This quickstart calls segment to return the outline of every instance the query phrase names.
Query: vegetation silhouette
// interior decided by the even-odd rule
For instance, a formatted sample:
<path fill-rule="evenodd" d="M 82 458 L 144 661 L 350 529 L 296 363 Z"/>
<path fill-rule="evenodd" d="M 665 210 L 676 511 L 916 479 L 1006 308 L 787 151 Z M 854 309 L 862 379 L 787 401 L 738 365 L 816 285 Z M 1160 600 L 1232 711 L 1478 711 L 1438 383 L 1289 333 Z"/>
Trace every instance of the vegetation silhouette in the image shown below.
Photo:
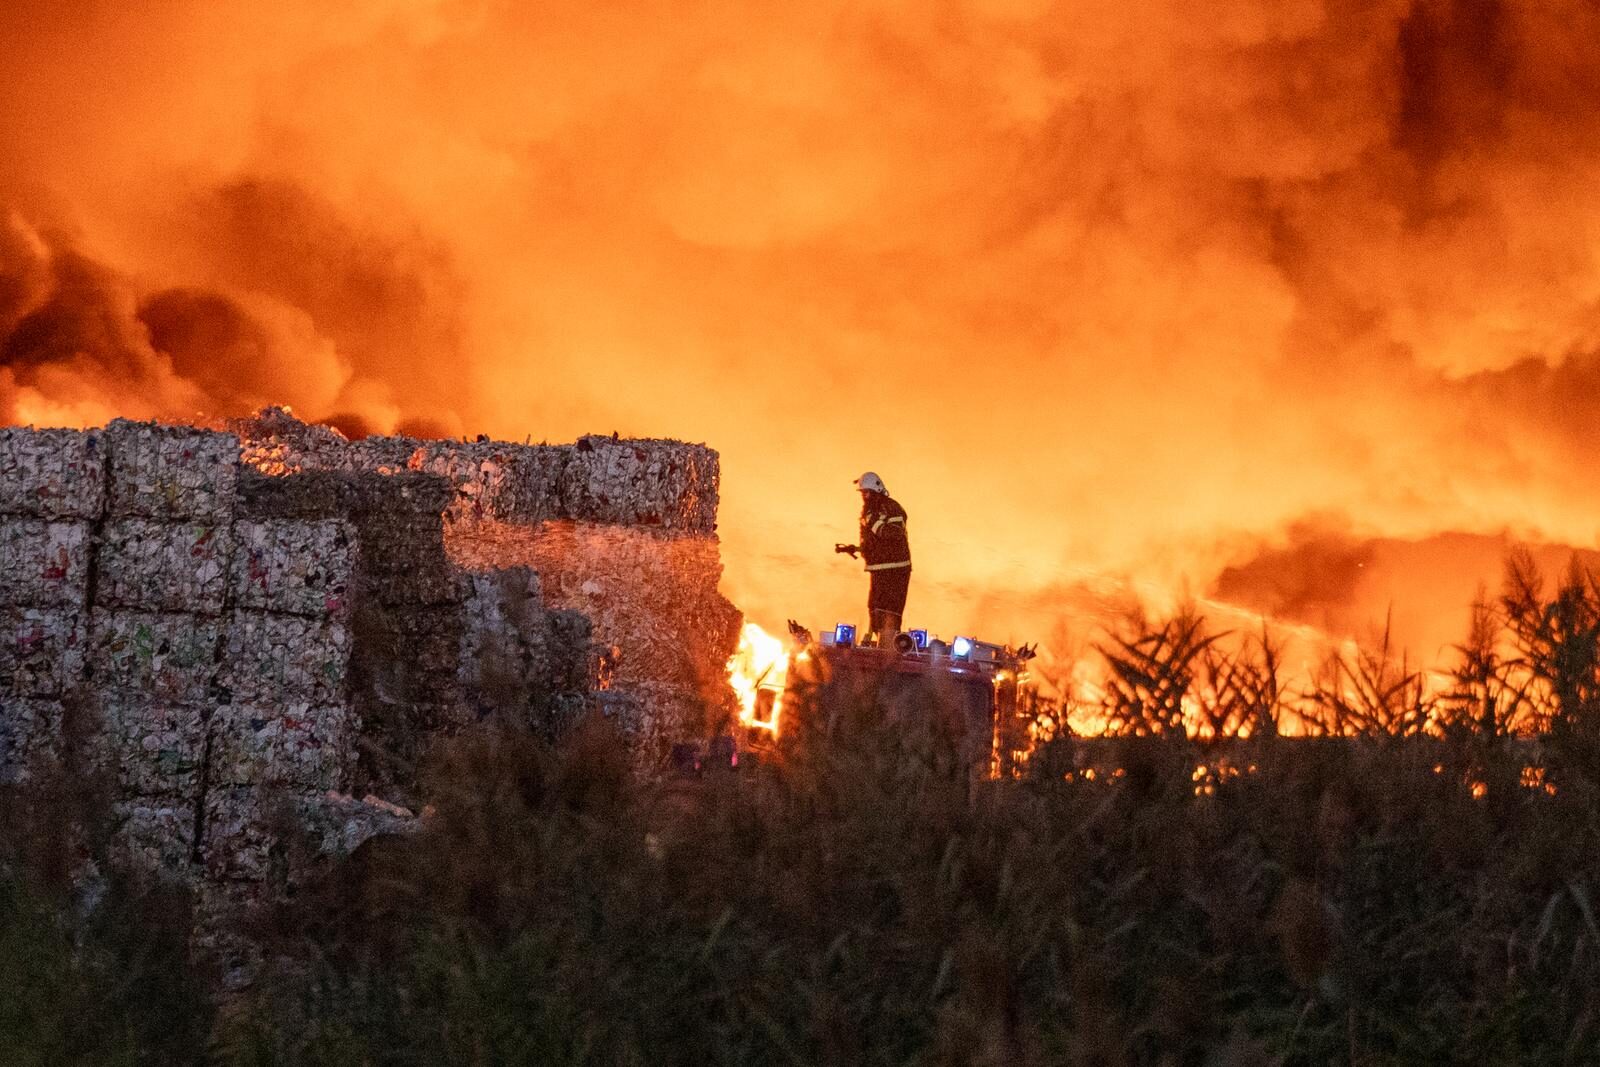
<path fill-rule="evenodd" d="M 1600 585 L 1579 569 L 1551 583 L 1515 556 L 1500 597 L 1479 596 L 1451 663 L 1431 674 L 1414 670 L 1385 643 L 1334 658 L 1299 692 L 1288 687 L 1271 638 L 1215 634 L 1191 612 L 1107 638 L 1106 737 L 1075 736 L 1059 709 L 1038 705 L 1039 743 L 1012 779 L 974 777 L 963 736 L 938 716 L 887 721 L 867 701 L 828 705 L 817 692 L 793 694 L 775 757 L 687 777 L 639 778 L 609 721 L 587 717 L 554 742 L 513 714 L 442 744 L 423 772 L 432 811 L 412 837 L 379 839 L 260 917 L 253 931 L 269 961 L 256 983 L 215 1012 L 179 950 L 189 917 L 158 888 L 112 880 L 91 908 L 68 875 L 86 850 L 112 869 L 92 788 L 48 789 L 49 769 L 9 797 L 34 813 L 1 821 L 0 1038 L 11 1062 L 285 1064 L 1439 1064 L 1595 1064 L 1600 1046 Z M 40 824 L 72 839 L 65 860 L 32 851 Z M 1313 736 L 1280 737 L 1292 709 Z"/>

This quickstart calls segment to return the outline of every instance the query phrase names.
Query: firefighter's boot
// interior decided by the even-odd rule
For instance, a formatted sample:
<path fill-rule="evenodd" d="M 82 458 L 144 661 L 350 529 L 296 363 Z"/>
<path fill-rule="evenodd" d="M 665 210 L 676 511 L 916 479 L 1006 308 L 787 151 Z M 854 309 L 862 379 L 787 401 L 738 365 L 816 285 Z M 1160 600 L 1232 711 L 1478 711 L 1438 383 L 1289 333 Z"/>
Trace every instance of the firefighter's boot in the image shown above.
<path fill-rule="evenodd" d="M 892 647 L 895 636 L 898 634 L 901 622 L 901 614 L 881 609 L 871 609 L 871 630 L 874 646 L 882 648 Z"/>

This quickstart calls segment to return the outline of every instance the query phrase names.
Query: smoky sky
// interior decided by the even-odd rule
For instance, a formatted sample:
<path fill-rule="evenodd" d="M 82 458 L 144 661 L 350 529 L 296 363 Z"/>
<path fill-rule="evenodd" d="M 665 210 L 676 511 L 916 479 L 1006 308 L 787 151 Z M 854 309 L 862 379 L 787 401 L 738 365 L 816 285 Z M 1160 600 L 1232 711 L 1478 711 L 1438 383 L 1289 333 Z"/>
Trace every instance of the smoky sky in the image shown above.
<path fill-rule="evenodd" d="M 0 242 L 0 417 L 94 422 L 111 414 L 226 415 L 270 398 L 351 426 L 555 440 L 610 430 L 708 441 L 722 451 L 727 591 L 759 621 L 860 614 L 861 576 L 829 549 L 854 535 L 853 476 L 876 469 L 910 512 L 917 566 L 910 611 L 938 629 L 984 623 L 1021 638 L 1034 623 L 1016 604 L 1082 573 L 1128 573 L 1171 588 L 1208 588 L 1223 568 L 1287 546 L 1308 515 L 1345 515 L 1357 537 L 1424 539 L 1446 531 L 1594 543 L 1596 352 L 1600 352 L 1600 8 L 1589 2 L 1222 0 L 1215 4 L 951 0 L 933 3 L 519 5 L 471 0 L 373 0 L 340 6 L 169 1 L 118 5 L 11 4 L 0 15 L 0 198 L 7 224 Z"/>

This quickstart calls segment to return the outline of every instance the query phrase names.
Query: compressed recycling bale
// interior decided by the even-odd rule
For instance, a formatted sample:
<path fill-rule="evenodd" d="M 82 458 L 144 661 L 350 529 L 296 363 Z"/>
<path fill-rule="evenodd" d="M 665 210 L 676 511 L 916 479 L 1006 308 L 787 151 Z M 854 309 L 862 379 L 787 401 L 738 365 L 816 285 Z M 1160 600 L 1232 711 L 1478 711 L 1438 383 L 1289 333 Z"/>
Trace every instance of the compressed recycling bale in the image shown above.
<path fill-rule="evenodd" d="M 704 446 L 657 440 L 622 440 L 588 435 L 574 444 L 561 473 L 562 512 L 566 517 L 580 521 L 655 527 L 708 534 L 715 529 L 718 497 L 719 461 L 716 452 Z"/>
<path fill-rule="evenodd" d="M 113 805 L 113 858 L 118 862 L 146 872 L 186 878 L 193 874 L 192 858 L 194 851 L 195 805 L 193 801 L 176 798 L 138 798 Z"/>
<path fill-rule="evenodd" d="M 635 697 L 639 703 L 635 749 L 646 765 L 658 765 L 674 743 L 686 739 L 698 739 L 705 737 L 711 722 L 711 708 L 705 697 L 695 688 L 663 683 L 637 682 L 618 688 L 622 691 Z"/>
<path fill-rule="evenodd" d="M 571 692 L 584 692 L 596 687 L 597 677 L 592 620 L 582 612 L 569 609 L 549 612 L 550 685 L 555 690 Z"/>
<path fill-rule="evenodd" d="M 388 475 L 365 471 L 308 471 L 280 477 L 267 476 L 252 470 L 244 470 L 238 480 L 239 505 L 242 518 L 294 518 L 371 517 L 375 520 L 408 515 L 438 517 L 449 505 L 454 493 L 447 480 L 436 475 L 402 470 Z"/>
<path fill-rule="evenodd" d="M 83 431 L 62 429 L 38 430 L 22 427 L 0 428 L 0 513 L 59 519 L 93 519 L 104 511 L 106 486 L 106 451 L 102 432 L 95 430 Z"/>
<path fill-rule="evenodd" d="M 132 608 L 160 611 L 182 611 L 214 615 L 223 611 L 228 591 L 227 577 L 233 539 L 232 525 L 204 520 L 169 522 L 133 518 L 109 520 L 102 528 L 97 565 L 96 606 Z"/>
<path fill-rule="evenodd" d="M 107 698 L 102 709 L 121 788 L 125 795 L 193 798 L 198 795 L 202 765 L 205 759 L 206 707 L 151 702 L 134 695 L 120 695 Z"/>
<path fill-rule="evenodd" d="M 184 613 L 123 610 L 96 611 L 92 618 L 90 659 L 95 685 L 104 692 L 122 695 L 139 694 L 152 701 L 200 705 L 210 701 L 227 624 L 221 619 Z"/>
<path fill-rule="evenodd" d="M 204 799 L 204 817 L 200 852 L 206 875 L 211 879 L 262 882 L 274 875 L 274 864 L 283 864 L 287 841 L 295 834 L 299 822 L 292 797 L 283 791 L 264 787 L 244 786 L 209 789 Z M 274 881 L 284 881 L 284 872 L 278 872 Z"/>
<path fill-rule="evenodd" d="M 251 885 L 270 889 L 300 884 L 319 867 L 318 857 L 344 857 L 374 836 L 412 833 L 421 821 L 408 811 L 370 797 L 360 800 L 332 791 L 310 793 L 263 787 L 232 787 L 213 790 L 206 797 L 201 853 L 206 873 L 214 884 Z"/>
<path fill-rule="evenodd" d="M 234 507 L 239 459 L 239 441 L 235 435 L 182 426 L 167 426 L 117 419 L 104 431 L 109 451 L 109 511 L 114 516 L 164 519 L 205 518 L 221 519 L 230 515 Z"/>
<path fill-rule="evenodd" d="M 32 518 L 0 518 L 0 604 L 11 606 L 83 606 L 85 602 L 92 549 L 91 525 L 84 521 L 56 521 Z"/>
<path fill-rule="evenodd" d="M 541 677 L 547 672 L 542 662 L 544 649 L 537 636 L 547 628 L 547 614 L 540 600 L 538 577 L 530 568 L 522 567 L 465 574 L 466 595 L 462 608 L 461 677 L 476 699 L 484 700 L 492 690 L 525 686 L 530 677 Z"/>
<path fill-rule="evenodd" d="M 63 717 L 61 705 L 58 701 L 46 699 L 0 697 L 0 786 L 17 784 L 28 779 L 36 761 L 60 750 Z"/>
<path fill-rule="evenodd" d="M 535 522 L 560 516 L 560 477 L 570 451 L 563 446 L 509 444 L 501 442 L 446 442 L 425 442 L 414 449 L 407 461 L 408 468 L 438 474 L 449 480 L 457 495 L 444 515 L 450 521 L 475 521 L 489 518 L 507 521 Z"/>
<path fill-rule="evenodd" d="M 405 472 L 423 472 L 440 476 L 451 489 L 451 498 L 435 510 L 446 510 L 452 521 L 489 517 L 530 521 L 557 516 L 559 507 L 559 474 L 567 453 L 565 447 L 522 445 L 488 441 L 427 440 L 401 436 L 373 436 L 353 443 L 331 428 L 305 424 L 283 409 L 264 409 L 253 417 L 229 423 L 242 439 L 245 462 L 269 475 L 290 475 L 311 471 L 358 471 L 389 475 Z"/>
<path fill-rule="evenodd" d="M 364 611 L 354 623 L 361 637 L 357 650 L 360 672 L 373 698 L 385 703 L 455 705 L 461 701 L 460 669 L 462 621 L 459 607 Z"/>
<path fill-rule="evenodd" d="M 344 787 L 355 765 L 359 721 L 353 710 L 341 705 L 318 706 L 302 702 L 266 705 L 227 705 L 219 708 L 211 718 L 209 780 L 213 786 L 271 785 L 322 791 Z"/>
<path fill-rule="evenodd" d="M 286 408 L 270 405 L 243 419 L 229 420 L 226 427 L 241 439 L 241 457 L 245 463 L 267 475 L 278 476 L 294 474 L 309 469 L 342 469 L 350 466 L 352 443 L 333 427 L 302 422 Z"/>
<path fill-rule="evenodd" d="M 351 628 L 339 621 L 280 614 L 243 611 L 233 613 L 222 683 L 235 703 L 305 702 L 324 706 L 343 702 L 352 649 Z"/>
<path fill-rule="evenodd" d="M 400 574 L 446 568 L 447 560 L 443 547 L 444 525 L 437 515 L 406 515 L 381 513 L 377 515 L 363 515 L 358 520 L 364 569 L 379 573 Z"/>
<path fill-rule="evenodd" d="M 403 608 L 427 608 L 460 603 L 465 594 L 458 573 L 448 566 L 441 555 L 434 566 L 420 566 L 408 571 L 389 572 L 372 570 L 364 573 L 359 584 L 362 597 L 371 602 L 388 607 Z"/>
<path fill-rule="evenodd" d="M 308 616 L 347 617 L 358 556 L 353 526 L 339 519 L 272 520 L 251 519 L 236 521 L 231 587 L 234 607 Z"/>
<path fill-rule="evenodd" d="M 544 600 L 553 607 L 578 611 L 592 620 L 594 640 L 621 650 L 616 669 L 619 681 L 670 683 L 702 688 L 725 685 L 726 662 L 737 646 L 741 614 L 718 590 L 722 570 L 716 538 L 598 524 L 549 522 L 532 529 L 502 523 L 453 528 L 447 535 L 448 551 L 459 566 L 477 572 L 510 565 L 530 565 L 540 573 Z"/>
<path fill-rule="evenodd" d="M 84 655 L 83 612 L 75 608 L 0 607 L 0 696 L 61 696 L 81 683 L 84 675 Z"/>

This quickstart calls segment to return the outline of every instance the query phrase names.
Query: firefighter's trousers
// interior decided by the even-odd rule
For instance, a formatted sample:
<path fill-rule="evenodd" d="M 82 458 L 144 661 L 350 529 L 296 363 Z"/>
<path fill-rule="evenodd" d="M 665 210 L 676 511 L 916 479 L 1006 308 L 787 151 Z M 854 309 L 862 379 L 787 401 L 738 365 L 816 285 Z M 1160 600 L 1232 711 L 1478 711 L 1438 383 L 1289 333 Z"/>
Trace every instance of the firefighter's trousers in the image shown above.
<path fill-rule="evenodd" d="M 911 567 L 903 567 L 869 571 L 870 581 L 868 606 L 871 632 L 890 639 L 899 630 L 907 598 L 911 573 Z"/>

